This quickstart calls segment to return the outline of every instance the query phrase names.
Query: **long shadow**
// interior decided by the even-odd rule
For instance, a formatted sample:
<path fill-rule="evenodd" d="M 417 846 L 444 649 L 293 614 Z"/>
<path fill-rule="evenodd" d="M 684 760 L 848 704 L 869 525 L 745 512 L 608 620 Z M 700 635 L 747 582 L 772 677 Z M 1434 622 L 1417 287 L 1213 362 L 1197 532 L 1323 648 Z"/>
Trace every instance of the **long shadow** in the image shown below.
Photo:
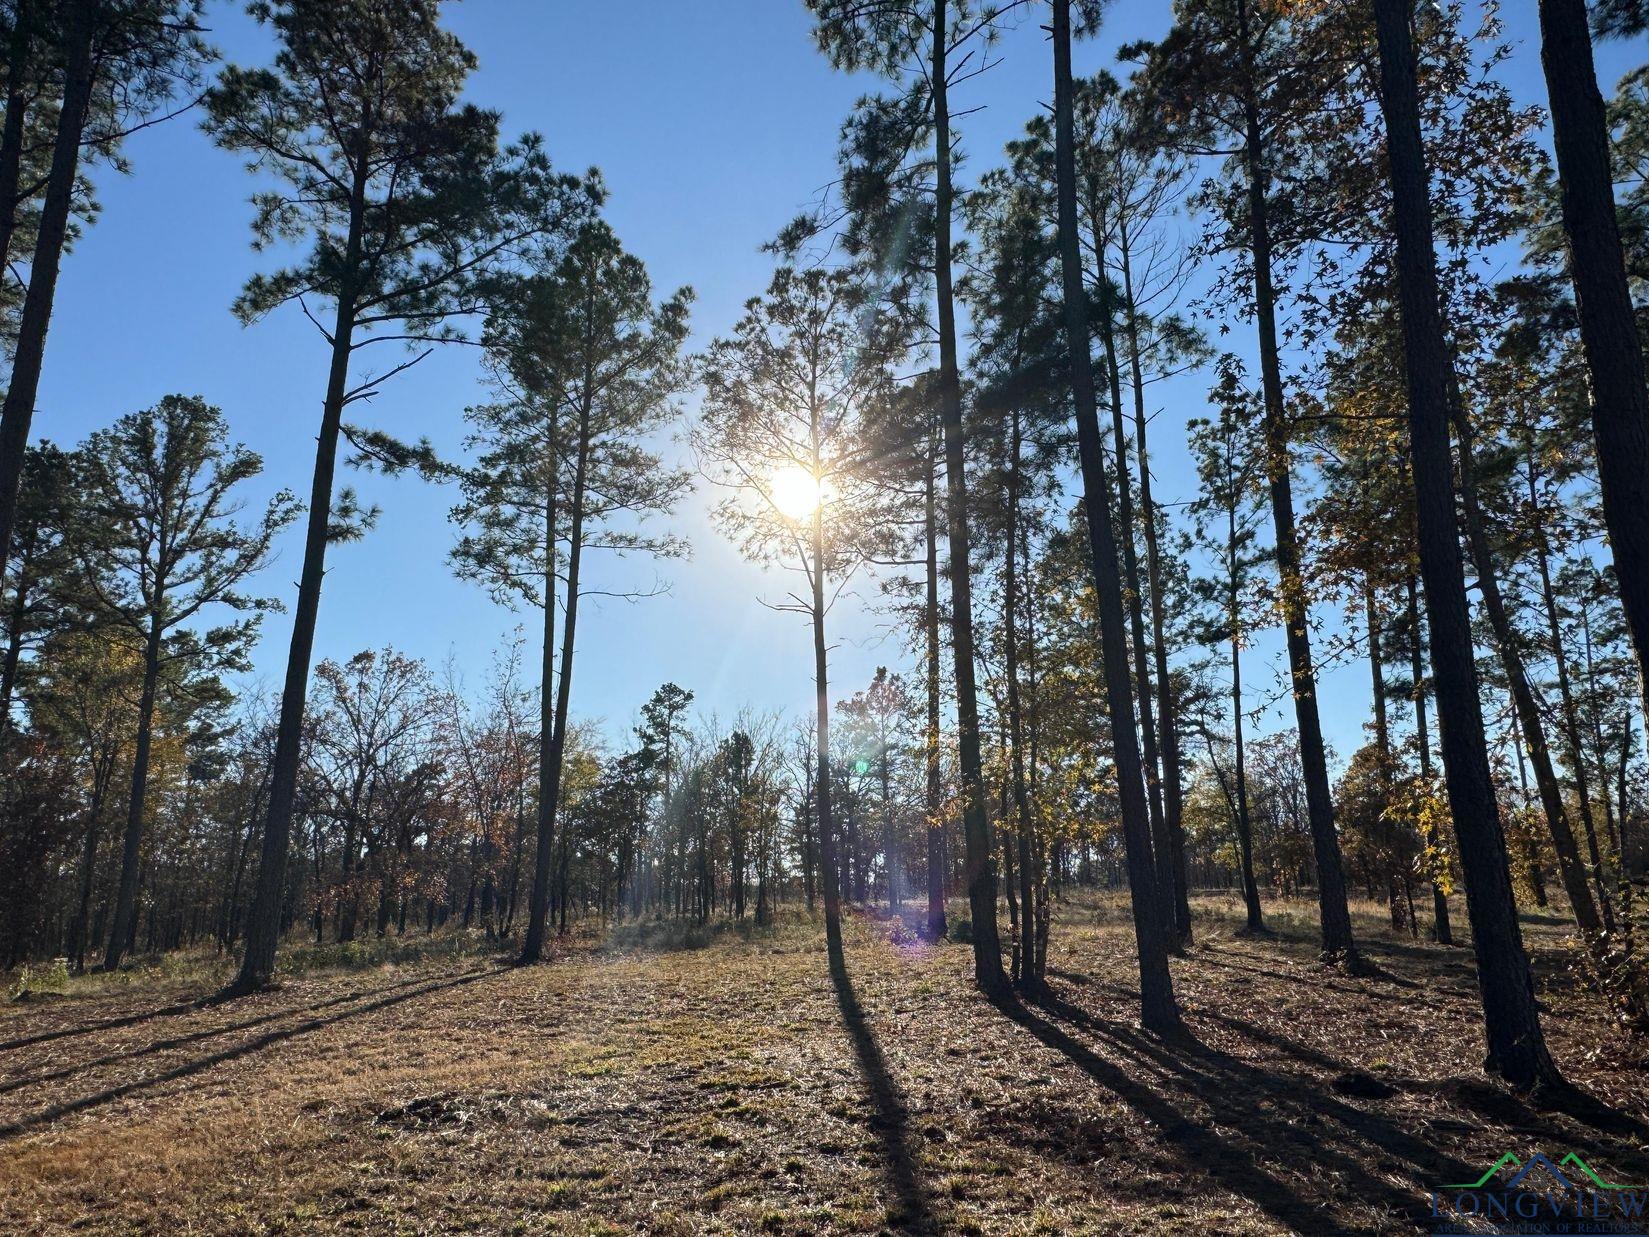
<path fill-rule="evenodd" d="M 505 968 L 489 968 L 434 982 L 413 990 L 396 992 L 343 1012 L 310 1019 L 257 1036 L 245 1042 L 186 1063 L 167 1071 L 108 1088 L 85 1097 L 51 1106 L 41 1111 L 0 1126 L 0 1139 L 11 1138 L 69 1115 L 174 1081 L 201 1073 L 215 1066 L 261 1050 L 270 1046 L 348 1019 L 411 1000 L 430 993 L 463 986 L 502 973 Z"/>
<path fill-rule="evenodd" d="M 1545 1088 L 1527 1099 L 1484 1079 L 1446 1079 L 1439 1081 L 1389 1077 L 1385 1080 L 1402 1090 L 1445 1097 L 1489 1122 L 1561 1143 L 1574 1136 L 1552 1120 L 1555 1113 L 1580 1123 L 1591 1138 L 1602 1137 L 1620 1168 L 1649 1180 L 1649 1123 L 1626 1110 L 1613 1106 L 1573 1084 Z M 1266 1045 L 1306 1065 L 1326 1071 L 1347 1071 L 1350 1064 L 1275 1030 L 1218 1010 L 1201 1008 L 1196 1017 L 1223 1025 L 1246 1039 Z M 1065 1018 L 1109 1038 L 1119 1027 L 1051 994 L 1042 1003 Z M 1092 986 L 1132 1000 L 1138 995 L 1133 989 L 1077 972 L 1050 970 L 1052 974 L 1077 986 Z M 1354 1125 L 1366 1125 L 1367 1113 L 1333 1099 L 1339 1114 Z M 1227 1054 L 1217 1054 L 1220 1060 L 1240 1064 Z M 1250 1063 L 1239 1063 L 1252 1072 Z"/>
<path fill-rule="evenodd" d="M 1649 1178 L 1649 1156 L 1644 1149 L 1649 1148 L 1649 1123 L 1630 1113 L 1610 1105 L 1572 1083 L 1556 1088 L 1549 1088 L 1535 1096 L 1540 1108 L 1561 1113 L 1631 1145 L 1642 1177 Z"/>
<path fill-rule="evenodd" d="M 936 1233 L 941 1231 L 920 1176 L 911 1147 L 908 1112 L 897 1084 L 893 1079 L 841 958 L 831 957 L 830 972 L 842 1018 L 851 1039 L 859 1067 L 876 1109 L 870 1125 L 878 1140 L 889 1181 L 900 1207 L 897 1218 L 889 1208 L 889 1221 L 899 1232 Z"/>
<path fill-rule="evenodd" d="M 1441 971 L 1457 971 L 1469 975 L 1475 968 L 1469 943 L 1450 946 L 1394 938 L 1366 939 L 1359 946 L 1367 952 L 1417 960 Z"/>
<path fill-rule="evenodd" d="M 1649 1181 L 1649 1124 L 1631 1113 L 1612 1106 L 1572 1084 L 1543 1088 L 1525 1099 L 1483 1079 L 1450 1079 L 1417 1085 L 1417 1089 L 1440 1097 L 1501 1126 L 1561 1144 L 1572 1138 L 1573 1130 L 1566 1130 L 1553 1120 L 1554 1114 L 1570 1118 L 1584 1127 L 1592 1150 L 1606 1145 L 1618 1174 Z"/>
<path fill-rule="evenodd" d="M 1520 911 L 1518 917 L 1521 924 L 1528 925 L 1550 926 L 1566 928 L 1571 930 L 1575 928 L 1575 921 L 1570 917 L 1558 914 Z"/>
<path fill-rule="evenodd" d="M 1360 1133 L 1387 1153 L 1403 1160 L 1416 1169 L 1430 1170 L 1438 1165 L 1438 1152 L 1408 1132 L 1323 1090 L 1314 1078 L 1266 1069 L 1194 1040 L 1173 1046 L 1146 1036 L 1136 1029 L 1101 1017 L 1051 994 L 1040 1004 L 1055 1016 L 1102 1039 L 1121 1052 L 1161 1064 L 1180 1081 L 1186 1094 L 1195 1094 L 1209 1101 L 1212 1109 L 1247 1115 L 1252 1110 L 1246 1099 L 1257 1094 L 1296 1118 L 1329 1117 Z M 1219 1088 L 1207 1095 L 1198 1086 Z M 1237 1096 L 1246 1088 L 1248 1097 Z"/>
<path fill-rule="evenodd" d="M 1101 1019 L 1049 993 L 1031 1007 L 1012 1000 L 998 1002 L 998 1009 L 1045 1045 L 1058 1052 L 1160 1129 L 1187 1167 L 1210 1174 L 1224 1188 L 1247 1199 L 1274 1220 L 1296 1231 L 1330 1234 L 1389 1231 L 1393 1217 L 1417 1227 L 1426 1217 L 1425 1182 L 1469 1179 L 1447 1174 L 1468 1171 L 1467 1164 L 1426 1144 L 1382 1117 L 1344 1103 L 1301 1075 L 1271 1073 L 1189 1039 L 1175 1043 L 1157 1040 L 1133 1028 Z M 1136 1065 L 1169 1078 L 1159 1091 L 1143 1083 L 1133 1070 L 1100 1054 L 1053 1018 L 1093 1035 Z M 1368 1225 L 1350 1228 L 1325 1213 L 1335 1197 L 1356 1200 L 1368 1209 Z M 1418 1184 L 1411 1192 L 1396 1187 L 1375 1171 L 1377 1158 L 1399 1159 Z M 1275 1171 L 1272 1165 L 1289 1165 L 1327 1183 L 1323 1193 L 1309 1197 Z M 1207 1121 L 1193 1120 L 1180 1106 L 1179 1096 L 1210 1109 Z M 1269 1163 L 1262 1163 L 1253 1147 L 1265 1152 Z"/>
<path fill-rule="evenodd" d="M 46 1042 L 129 1026 L 156 1018 L 176 1016 L 198 1011 L 208 1004 L 207 998 L 184 1001 L 138 1013 L 76 1026 L 56 1029 L 0 1042 L 0 1052 L 10 1051 Z"/>
<path fill-rule="evenodd" d="M 300 1014 L 333 1007 L 363 998 L 427 983 L 429 976 L 421 976 L 375 988 L 349 993 L 307 1005 L 289 1007 L 238 1022 L 153 1041 L 142 1047 L 112 1053 L 41 1074 L 0 1082 L 0 1096 L 33 1086 L 64 1079 L 84 1071 L 127 1061 L 153 1053 L 173 1050 L 203 1040 L 251 1028 Z M 213 1007 L 214 1003 L 209 998 L 189 1008 L 196 1012 Z M 122 1020 L 118 1025 L 132 1025 Z"/>
<path fill-rule="evenodd" d="M 1281 1052 L 1305 1064 L 1328 1070 L 1346 1070 L 1346 1063 L 1286 1035 L 1238 1017 L 1204 1007 L 1197 1010 L 1197 1019 L 1215 1022 L 1230 1029 L 1243 1037 Z M 1078 986 L 1095 986 L 1131 1001 L 1137 998 L 1137 990 L 1106 980 L 1098 980 L 1082 973 L 1050 968 L 1048 974 Z"/>
<path fill-rule="evenodd" d="M 1366 974 L 1357 977 L 1388 983 L 1404 991 L 1397 999 L 1405 1003 L 1423 1004 L 1442 1010 L 1450 1009 L 1450 1002 L 1457 1004 L 1472 1000 L 1470 993 L 1455 991 L 1447 987 L 1430 988 L 1414 981 L 1395 979 L 1388 970 L 1378 975 Z M 1289 978 L 1276 971 L 1232 961 L 1222 957 L 1199 955 L 1194 961 L 1208 966 L 1253 974 L 1273 981 Z M 1315 989 L 1362 997 L 1371 997 L 1381 995 L 1351 985 L 1326 978 L 1313 976 L 1302 978 L 1301 982 L 1309 983 Z"/>
<path fill-rule="evenodd" d="M 1345 1071 L 1348 1067 L 1346 1063 L 1282 1033 L 1266 1028 L 1247 1020 L 1206 1008 L 1200 1008 L 1195 1016 L 1200 1019 L 1215 1022 L 1230 1029 L 1244 1038 L 1271 1048 L 1308 1065 L 1323 1069 Z"/>
<path fill-rule="evenodd" d="M 1253 1106 L 1243 1101 L 1243 1091 L 1262 1095 L 1275 1109 L 1294 1118 L 1266 1135 L 1267 1142 L 1303 1119 L 1324 1118 L 1405 1165 L 1419 1192 L 1441 1179 L 1440 1170 L 1454 1171 L 1464 1165 L 1382 1116 L 1347 1103 L 1322 1089 L 1314 1079 L 1265 1070 L 1212 1049 L 1201 1048 L 1189 1054 L 1183 1064 L 1194 1091 L 1207 1097 L 1224 1124 L 1241 1123 L 1247 1116 L 1250 1129 L 1262 1128 L 1249 1116 Z M 1400 1084 L 1415 1091 L 1449 1091 L 1456 1102 L 1505 1127 L 1565 1145 L 1576 1133 L 1552 1121 L 1555 1113 L 1576 1121 L 1593 1147 L 1606 1144 L 1617 1169 L 1649 1178 L 1649 1156 L 1642 1148 L 1649 1135 L 1649 1124 L 1571 1084 L 1545 1089 L 1526 1099 L 1484 1080 L 1450 1086 L 1405 1080 Z M 1099 1018 L 1086 1009 L 1053 999 L 1059 1016 L 1091 1031 L 1124 1050 L 1147 1048 L 1155 1058 L 1162 1056 L 1137 1031 Z M 1335 1158 L 1326 1140 L 1317 1139 L 1315 1159 L 1324 1164 Z"/>
<path fill-rule="evenodd" d="M 1480 1000 L 1477 990 L 1475 962 L 1468 956 L 1458 963 L 1452 959 L 1440 967 L 1431 984 L 1398 977 L 1389 971 L 1361 976 L 1391 983 L 1404 991 L 1398 1000 L 1446 1012 L 1475 1007 Z M 1278 973 L 1259 967 L 1229 960 L 1226 952 L 1207 945 L 1196 960 L 1212 967 L 1249 973 L 1272 979 L 1279 978 Z M 1536 954 L 1536 974 L 1559 996 L 1575 986 L 1559 973 L 1555 963 L 1542 964 Z M 1542 1002 L 1542 1016 L 1549 1019 L 1570 1020 L 1582 1017 L 1582 1012 L 1557 1003 Z M 1370 996 L 1375 994 L 1331 980 L 1311 979 L 1313 985 L 1327 991 L 1343 992 L 1349 995 Z"/>

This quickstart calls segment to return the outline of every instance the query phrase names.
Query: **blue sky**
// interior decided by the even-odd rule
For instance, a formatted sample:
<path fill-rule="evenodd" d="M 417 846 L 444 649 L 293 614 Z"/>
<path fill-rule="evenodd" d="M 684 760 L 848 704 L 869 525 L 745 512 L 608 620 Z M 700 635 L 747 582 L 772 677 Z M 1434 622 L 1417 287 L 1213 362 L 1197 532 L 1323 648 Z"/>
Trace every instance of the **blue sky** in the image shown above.
<path fill-rule="evenodd" d="M 504 112 L 507 131 L 540 130 L 555 162 L 568 171 L 599 165 L 611 190 L 608 217 L 627 246 L 645 261 L 659 290 L 695 287 L 694 344 L 730 327 L 745 299 L 765 287 L 772 261 L 758 249 L 832 178 L 837 128 L 856 97 L 875 83 L 834 72 L 813 46 L 802 0 L 631 0 L 471 0 L 449 6 L 449 23 L 480 57 L 470 97 Z M 306 495 L 327 361 L 325 345 L 295 311 L 243 329 L 228 308 L 243 280 L 261 266 L 249 243 L 251 178 L 186 116 L 132 139 L 132 175 L 97 174 L 104 212 L 65 261 L 34 432 L 64 445 L 171 392 L 198 394 L 223 407 L 236 436 L 265 457 L 264 492 L 283 486 Z M 799 712 L 810 703 L 810 640 L 799 618 L 761 606 L 789 585 L 743 562 L 705 519 L 711 495 L 701 490 L 680 511 L 676 526 L 695 544 L 693 560 L 659 565 L 597 562 L 593 588 L 671 581 L 671 593 L 635 604 L 593 598 L 581 628 L 573 711 L 620 731 L 659 682 L 675 680 L 725 718 L 743 706 Z M 475 688 L 507 633 L 538 615 L 502 609 L 447 570 L 452 493 L 413 479 L 349 478 L 384 514 L 366 541 L 331 549 L 316 654 L 335 658 L 387 643 L 439 665 L 451 657 Z M 963 122 L 969 184 L 1052 93 L 1041 6 L 999 45 L 1000 65 L 967 85 L 957 107 L 983 107 Z M 456 451 L 465 406 L 482 398 L 473 349 L 453 347 L 386 385 L 366 420 Z M 1161 388 L 1153 449 L 1159 502 L 1188 498 L 1195 482 L 1184 453 L 1183 420 L 1199 413 L 1208 378 L 1194 375 Z M 834 696 L 865 685 L 877 664 L 901 664 L 902 643 L 851 597 L 835 614 Z M 1344 755 L 1357 745 L 1368 706 L 1367 669 L 1356 664 L 1327 673 L 1322 692 L 1328 735 Z M 1118 42 L 1163 32 L 1169 6 L 1157 1 L 1116 6 L 1103 37 L 1077 47 L 1078 73 L 1108 65 Z M 1521 102 L 1543 101 L 1532 0 L 1521 0 L 1504 14 L 1516 49 L 1506 77 Z M 231 62 L 267 63 L 272 42 L 234 3 L 211 6 L 212 39 Z M 286 614 L 267 619 L 252 681 L 278 684 L 291 628 Z M 296 530 L 260 584 L 290 604 L 302 551 Z M 1620 72 L 1641 48 L 1608 47 L 1599 56 L 1606 75 Z M 1274 641 L 1260 644 L 1256 661 L 1277 656 Z"/>

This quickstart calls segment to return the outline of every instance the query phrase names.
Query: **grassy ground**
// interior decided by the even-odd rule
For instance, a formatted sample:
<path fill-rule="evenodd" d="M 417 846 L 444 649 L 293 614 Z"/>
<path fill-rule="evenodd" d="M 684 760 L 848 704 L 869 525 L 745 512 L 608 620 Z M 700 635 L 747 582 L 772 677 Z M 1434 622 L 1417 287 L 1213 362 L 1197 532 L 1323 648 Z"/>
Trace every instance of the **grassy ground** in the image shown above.
<path fill-rule="evenodd" d="M 1614 1181 L 1649 1182 L 1649 1063 L 1568 986 L 1561 926 L 1529 922 L 1555 1054 L 1603 1105 L 1533 1106 L 1483 1082 L 1470 953 L 1392 937 L 1371 907 L 1357 919 L 1382 976 L 1355 979 L 1313 961 L 1308 908 L 1277 907 L 1275 939 L 1239 937 L 1240 906 L 1222 898 L 1198 903 L 1199 944 L 1173 968 L 1195 1041 L 1167 1046 L 1136 1029 L 1130 934 L 1123 904 L 1105 898 L 1066 905 L 1054 930 L 1050 997 L 994 1007 L 972 991 L 967 947 L 896 944 L 886 922 L 850 924 L 848 982 L 833 983 L 812 926 L 695 936 L 636 930 L 562 946 L 551 964 L 517 971 L 451 943 L 367 969 L 330 972 L 318 957 L 279 991 L 222 1005 L 191 1005 L 217 978 L 203 962 L 153 969 L 125 982 L 75 981 L 64 995 L 0 1007 L 0 1232 L 775 1232 L 1251 1233 L 1416 1232 L 1426 1220 L 1428 1187 L 1474 1179 L 1504 1151 L 1577 1150 Z"/>

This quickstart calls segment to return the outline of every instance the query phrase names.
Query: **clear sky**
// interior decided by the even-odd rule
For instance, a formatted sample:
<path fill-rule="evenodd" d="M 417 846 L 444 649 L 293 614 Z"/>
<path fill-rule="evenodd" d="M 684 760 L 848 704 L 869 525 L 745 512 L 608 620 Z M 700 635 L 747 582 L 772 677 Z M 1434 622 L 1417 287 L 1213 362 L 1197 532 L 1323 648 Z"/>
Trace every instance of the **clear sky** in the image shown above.
<path fill-rule="evenodd" d="M 695 345 L 730 327 L 745 299 L 764 288 L 773 263 L 758 249 L 832 178 L 838 124 L 873 81 L 835 73 L 813 46 L 802 0 L 468 0 L 448 7 L 450 25 L 480 57 L 470 97 L 503 111 L 508 134 L 538 129 L 563 170 L 600 166 L 611 190 L 608 217 L 627 246 L 645 261 L 659 291 L 693 285 Z M 185 116 L 131 140 L 132 175 L 98 174 L 103 214 L 66 259 L 35 422 L 35 435 L 65 444 L 170 392 L 198 394 L 223 407 L 236 436 L 265 457 L 264 492 L 284 485 L 306 497 L 327 362 L 325 345 L 295 310 L 243 329 L 227 307 L 261 259 L 249 249 L 250 177 Z M 622 730 L 657 684 L 670 679 L 696 692 L 699 704 L 726 717 L 745 705 L 798 712 L 810 702 L 810 641 L 799 617 L 762 607 L 790 584 L 746 564 L 706 521 L 710 495 L 701 490 L 681 510 L 677 526 L 696 547 L 691 562 L 593 565 L 592 588 L 620 588 L 667 578 L 670 594 L 633 604 L 594 598 L 581 625 L 573 712 Z M 449 574 L 451 492 L 416 480 L 346 477 L 384 510 L 380 526 L 362 542 L 331 548 L 317 641 L 318 659 L 389 644 L 439 665 L 450 657 L 476 687 L 496 646 L 537 612 L 509 612 Z M 966 86 L 957 108 L 983 107 L 963 121 L 967 185 L 1051 96 L 1051 66 L 1040 4 L 998 47 L 999 65 Z M 457 451 L 464 407 L 481 399 L 474 350 L 455 346 L 392 381 L 359 419 Z M 1195 482 L 1185 460 L 1183 420 L 1198 413 L 1209 379 L 1199 374 L 1159 390 L 1153 461 L 1159 502 L 1188 498 Z M 877 664 L 902 664 L 903 644 L 851 597 L 835 614 L 834 696 L 865 685 Z M 1358 664 L 1328 672 L 1322 691 L 1328 735 L 1343 756 L 1358 744 L 1368 705 L 1367 669 Z M 1077 47 L 1078 73 L 1110 63 L 1118 42 L 1162 33 L 1169 17 L 1163 0 L 1116 5 L 1103 37 Z M 1508 36 L 1519 44 L 1506 76 L 1521 102 L 1543 102 L 1533 0 L 1518 0 L 1505 11 Z M 233 3 L 211 5 L 212 39 L 231 62 L 267 63 L 272 41 Z M 290 634 L 289 615 L 267 618 L 253 682 L 278 685 Z M 301 532 L 290 532 L 261 586 L 290 605 L 301 556 Z M 1642 48 L 1601 48 L 1601 68 L 1618 74 Z M 1276 641 L 1258 649 L 1275 660 Z"/>

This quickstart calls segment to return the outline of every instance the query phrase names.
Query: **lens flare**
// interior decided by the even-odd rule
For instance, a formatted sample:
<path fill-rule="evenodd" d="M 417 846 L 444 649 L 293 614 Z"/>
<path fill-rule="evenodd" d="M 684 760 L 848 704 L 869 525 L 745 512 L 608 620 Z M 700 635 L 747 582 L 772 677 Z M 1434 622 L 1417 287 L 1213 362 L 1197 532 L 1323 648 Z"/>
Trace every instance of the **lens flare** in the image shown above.
<path fill-rule="evenodd" d="M 818 478 L 810 471 L 799 466 L 788 466 L 775 472 L 771 478 L 769 496 L 773 504 L 786 518 L 798 521 L 812 515 L 821 502 L 821 488 Z"/>

